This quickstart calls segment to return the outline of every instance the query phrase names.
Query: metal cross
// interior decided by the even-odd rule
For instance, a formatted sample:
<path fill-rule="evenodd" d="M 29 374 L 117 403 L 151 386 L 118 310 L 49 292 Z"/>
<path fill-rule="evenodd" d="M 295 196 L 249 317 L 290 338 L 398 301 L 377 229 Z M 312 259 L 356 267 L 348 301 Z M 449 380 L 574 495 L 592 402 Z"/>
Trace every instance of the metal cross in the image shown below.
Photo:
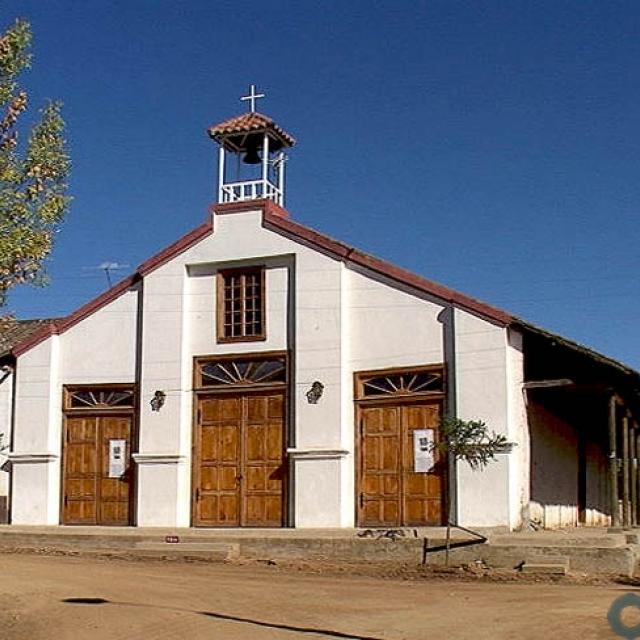
<path fill-rule="evenodd" d="M 241 101 L 245 101 L 250 100 L 250 112 L 255 112 L 256 111 L 255 107 L 256 99 L 265 97 L 265 94 L 255 94 L 256 87 L 252 84 L 250 87 L 250 93 L 248 96 L 240 97 Z"/>

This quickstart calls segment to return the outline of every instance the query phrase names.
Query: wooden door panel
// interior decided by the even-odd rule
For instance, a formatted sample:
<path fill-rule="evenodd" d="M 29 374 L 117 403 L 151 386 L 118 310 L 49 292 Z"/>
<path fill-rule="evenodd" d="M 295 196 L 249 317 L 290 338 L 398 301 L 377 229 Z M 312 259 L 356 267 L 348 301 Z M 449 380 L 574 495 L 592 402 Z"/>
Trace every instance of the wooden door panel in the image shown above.
<path fill-rule="evenodd" d="M 359 410 L 360 423 L 358 495 L 358 522 L 360 526 L 405 526 L 438 525 L 443 523 L 444 462 L 436 458 L 436 464 L 433 470 L 427 473 L 414 473 L 414 429 L 434 428 L 436 440 L 441 417 L 441 401 L 430 400 L 423 403 L 388 404 L 377 406 L 361 406 Z"/>
<path fill-rule="evenodd" d="M 237 491 L 226 493 L 221 493 L 218 498 L 218 521 L 220 525 L 238 526 L 239 522 L 238 515 L 240 511 L 239 496 Z"/>
<path fill-rule="evenodd" d="M 85 479 L 75 478 L 67 479 L 66 486 L 66 494 L 68 498 L 91 499 L 95 499 L 95 486 L 96 482 L 94 477 Z"/>
<path fill-rule="evenodd" d="M 249 395 L 245 397 L 246 409 L 245 442 L 243 463 L 244 501 L 243 523 L 249 526 L 283 526 L 283 493 L 284 461 L 283 438 L 284 432 L 283 393 L 265 395 Z"/>
<path fill-rule="evenodd" d="M 398 526 L 400 514 L 400 489 L 399 484 L 400 470 L 399 443 L 401 423 L 397 406 L 363 408 L 361 412 L 361 437 L 360 448 L 361 470 L 361 486 L 359 500 L 361 523 L 365 526 Z"/>
<path fill-rule="evenodd" d="M 248 464 L 255 462 L 260 463 L 264 462 L 266 455 L 266 436 L 264 424 L 259 423 L 257 424 L 248 424 L 246 430 L 246 460 Z"/>
<path fill-rule="evenodd" d="M 259 495 L 249 495 L 246 499 L 246 525 L 263 527 L 268 526 L 280 526 L 282 523 L 282 500 L 280 496 L 274 495 L 261 496 Z"/>
<path fill-rule="evenodd" d="M 230 396 L 207 396 L 199 400 L 199 424 L 197 428 L 194 473 L 195 495 L 194 523 L 198 525 L 219 526 L 281 526 L 283 522 L 284 468 L 284 410 L 283 393 L 261 394 L 241 394 Z"/>
<path fill-rule="evenodd" d="M 442 462 L 438 457 L 436 451 L 434 468 L 429 472 L 414 473 L 414 430 L 430 428 L 434 430 L 434 435 L 437 442 L 439 426 L 441 421 L 441 404 L 437 402 L 404 405 L 401 410 L 404 436 L 404 449 L 403 456 L 404 460 L 403 479 L 404 498 L 403 511 L 403 525 L 410 526 L 432 525 L 436 526 L 443 523 L 441 516 L 441 504 L 443 497 L 443 488 L 442 477 L 443 473 Z"/>
<path fill-rule="evenodd" d="M 98 418 L 101 442 L 101 469 L 100 478 L 99 523 L 105 525 L 125 525 L 129 523 L 131 487 L 131 477 L 130 460 L 131 452 L 130 448 L 132 420 L 130 416 L 103 416 Z M 125 473 L 120 477 L 109 478 L 109 452 L 111 440 L 125 440 Z"/>
<path fill-rule="evenodd" d="M 95 496 L 90 498 L 85 499 L 69 498 L 65 505 L 64 512 L 64 524 L 78 524 L 95 525 L 97 522 L 96 504 Z"/>
<path fill-rule="evenodd" d="M 125 525 L 130 524 L 130 507 L 132 471 L 130 467 L 130 447 L 132 420 L 131 416 L 112 416 L 84 415 L 82 416 L 66 416 L 63 461 L 63 498 L 62 523 L 69 524 Z M 109 443 L 110 439 L 122 439 L 126 441 L 125 457 L 127 470 L 122 478 L 109 478 Z"/>
<path fill-rule="evenodd" d="M 239 490 L 242 407 L 241 398 L 235 397 L 210 397 L 200 398 L 199 409 L 200 422 L 197 430 L 196 467 L 196 488 L 194 521 L 196 525 L 219 526 L 237 526 L 239 522 Z"/>
<path fill-rule="evenodd" d="M 126 526 L 129 522 L 129 505 L 128 500 L 106 500 L 102 499 L 100 503 L 100 524 L 107 526 Z"/>
<path fill-rule="evenodd" d="M 267 488 L 267 477 L 269 474 L 269 470 L 263 467 L 247 466 L 245 478 L 246 484 L 247 491 L 265 491 Z"/>
<path fill-rule="evenodd" d="M 67 451 L 66 460 L 68 477 L 72 478 L 77 477 L 95 477 L 98 464 L 98 450 L 97 452 L 95 441 L 79 442 L 71 444 L 67 444 Z"/>
<path fill-rule="evenodd" d="M 65 477 L 63 492 L 63 522 L 70 524 L 96 524 L 98 487 L 97 488 L 98 456 L 98 449 L 97 445 L 98 433 L 97 418 L 88 416 L 70 418 L 66 419 L 63 459 L 63 466 Z"/>

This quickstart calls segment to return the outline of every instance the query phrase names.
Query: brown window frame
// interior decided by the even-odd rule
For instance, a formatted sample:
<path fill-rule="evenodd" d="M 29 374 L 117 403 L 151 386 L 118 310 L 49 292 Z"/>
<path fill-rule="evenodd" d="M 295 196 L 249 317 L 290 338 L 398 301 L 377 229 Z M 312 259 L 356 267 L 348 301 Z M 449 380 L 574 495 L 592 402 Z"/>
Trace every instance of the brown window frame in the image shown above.
<path fill-rule="evenodd" d="M 217 342 L 222 343 L 266 341 L 266 270 L 264 266 L 254 266 L 254 267 L 227 269 L 218 271 L 216 279 L 217 283 Z M 241 287 L 242 293 L 240 301 L 241 307 L 241 319 L 242 335 L 226 335 L 225 317 L 227 312 L 225 290 L 227 278 L 239 276 L 243 279 Z M 246 276 L 258 274 L 259 289 L 259 295 L 258 308 L 261 320 L 260 332 L 255 334 L 246 334 L 247 323 L 246 294 Z"/>
<path fill-rule="evenodd" d="M 446 365 L 442 363 L 408 367 L 395 367 L 376 370 L 354 372 L 354 400 L 359 403 L 399 402 L 403 401 L 422 400 L 426 398 L 445 398 L 447 393 L 447 384 Z M 397 393 L 366 394 L 364 384 L 372 378 L 385 377 L 392 377 L 400 375 L 409 376 L 416 374 L 428 374 L 429 372 L 441 376 L 441 388 L 431 389 L 424 389 L 416 392 L 409 390 L 403 391 L 399 389 Z"/>
<path fill-rule="evenodd" d="M 135 384 L 127 383 L 102 384 L 64 385 L 62 407 L 65 413 L 129 413 L 134 413 L 138 407 L 137 388 Z M 95 393 L 110 392 L 117 392 L 119 391 L 126 392 L 131 394 L 131 403 L 120 405 L 108 405 L 100 404 L 81 406 L 79 405 L 73 406 L 73 395 L 78 392 L 91 392 Z"/>

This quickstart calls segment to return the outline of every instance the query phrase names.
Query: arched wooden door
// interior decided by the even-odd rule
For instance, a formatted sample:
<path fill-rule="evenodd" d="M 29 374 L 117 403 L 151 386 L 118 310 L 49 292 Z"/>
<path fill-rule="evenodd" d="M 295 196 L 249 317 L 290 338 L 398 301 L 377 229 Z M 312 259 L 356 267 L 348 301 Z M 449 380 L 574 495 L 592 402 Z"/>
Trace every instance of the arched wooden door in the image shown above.
<path fill-rule="evenodd" d="M 364 373 L 357 376 L 357 453 L 358 461 L 356 482 L 357 524 L 363 527 L 435 526 L 444 524 L 444 499 L 446 471 L 445 461 L 432 450 L 431 443 L 438 441 L 440 425 L 443 413 L 444 379 L 441 367 Z"/>
<path fill-rule="evenodd" d="M 282 356 L 258 359 L 229 358 L 221 360 L 205 360 L 196 362 L 198 380 L 197 405 L 193 447 L 193 524 L 197 526 L 262 527 L 279 527 L 285 525 L 287 477 L 286 450 L 286 359 Z"/>
<path fill-rule="evenodd" d="M 62 491 L 61 520 L 62 524 L 107 525 L 128 525 L 132 523 L 132 509 L 134 485 L 134 470 L 131 458 L 131 451 L 134 432 L 134 416 L 135 396 L 133 387 L 124 385 L 65 388 L 64 396 L 65 410 L 63 436 Z"/>

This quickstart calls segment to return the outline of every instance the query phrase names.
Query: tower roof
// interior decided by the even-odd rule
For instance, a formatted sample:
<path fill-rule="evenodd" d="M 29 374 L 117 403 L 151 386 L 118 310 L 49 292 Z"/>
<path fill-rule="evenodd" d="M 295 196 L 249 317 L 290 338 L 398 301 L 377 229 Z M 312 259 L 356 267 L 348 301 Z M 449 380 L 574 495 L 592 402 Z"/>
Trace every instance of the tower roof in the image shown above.
<path fill-rule="evenodd" d="M 210 137 L 230 151 L 238 152 L 245 150 L 245 142 L 247 134 L 264 133 L 269 133 L 274 143 L 270 148 L 274 151 L 287 147 L 293 146 L 296 142 L 295 138 L 280 127 L 269 117 L 257 112 L 247 112 L 229 119 L 219 124 L 211 126 L 207 131 Z"/>

